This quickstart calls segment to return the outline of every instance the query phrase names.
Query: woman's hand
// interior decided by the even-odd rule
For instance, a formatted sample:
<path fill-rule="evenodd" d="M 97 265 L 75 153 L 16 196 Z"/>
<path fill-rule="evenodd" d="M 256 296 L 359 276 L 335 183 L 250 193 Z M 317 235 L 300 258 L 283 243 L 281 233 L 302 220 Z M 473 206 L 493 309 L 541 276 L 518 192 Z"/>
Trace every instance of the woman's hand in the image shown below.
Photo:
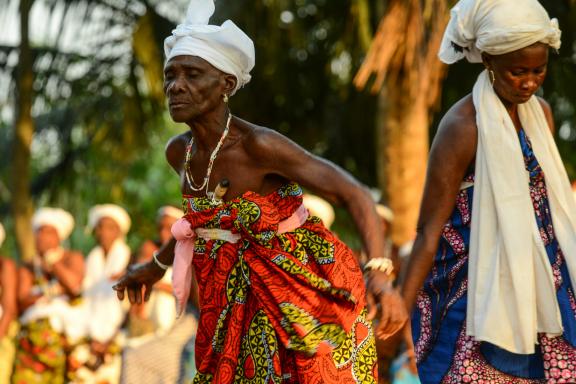
<path fill-rule="evenodd" d="M 126 274 L 120 278 L 117 284 L 113 286 L 113 289 L 117 291 L 118 300 L 123 300 L 125 295 L 125 291 L 127 292 L 129 300 L 131 304 L 140 304 L 144 301 L 148 301 L 151 293 L 153 284 L 162 278 L 165 272 L 165 271 L 154 263 L 154 260 L 143 264 L 139 264 L 129 268 Z M 144 295 L 142 289 L 144 286 Z"/>
<path fill-rule="evenodd" d="M 368 319 L 371 320 L 375 319 L 380 311 L 380 318 L 376 327 L 375 332 L 377 338 L 384 340 L 395 334 L 405 327 L 409 318 L 404 301 L 398 291 L 392 286 L 392 282 L 389 275 L 380 271 L 374 270 L 369 272 L 367 284 L 367 293 Z"/>

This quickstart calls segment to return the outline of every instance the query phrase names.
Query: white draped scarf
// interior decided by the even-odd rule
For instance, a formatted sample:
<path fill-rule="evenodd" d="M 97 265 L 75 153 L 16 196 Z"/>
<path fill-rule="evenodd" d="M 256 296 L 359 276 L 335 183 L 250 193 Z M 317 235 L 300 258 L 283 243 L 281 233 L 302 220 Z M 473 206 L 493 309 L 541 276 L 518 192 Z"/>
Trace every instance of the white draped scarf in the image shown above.
<path fill-rule="evenodd" d="M 86 261 L 86 274 L 83 284 L 83 305 L 85 326 L 84 331 L 86 336 L 100 342 L 106 342 L 113 338 L 124 320 L 126 312 L 126 305 L 117 299 L 116 293 L 111 287 L 117 282 L 111 279 L 124 272 L 129 262 L 131 252 L 123 239 L 117 239 L 106 256 L 101 246 L 95 247 L 89 254 Z"/>
<path fill-rule="evenodd" d="M 493 89 L 485 70 L 475 84 L 473 94 L 478 132 L 470 247 L 467 319 L 467 333 L 477 340 L 489 342 L 514 353 L 529 354 L 534 353 L 538 332 L 554 336 L 561 335 L 563 330 L 551 266 L 537 226 L 529 189 L 529 175 L 526 170 L 517 132 L 507 111 Z M 544 173 L 555 233 L 563 253 L 572 281 L 572 286 L 576 287 L 576 206 L 566 172 L 551 133 L 541 105 L 535 95 L 528 102 L 517 107 L 523 129 L 530 140 L 536 157 Z"/>

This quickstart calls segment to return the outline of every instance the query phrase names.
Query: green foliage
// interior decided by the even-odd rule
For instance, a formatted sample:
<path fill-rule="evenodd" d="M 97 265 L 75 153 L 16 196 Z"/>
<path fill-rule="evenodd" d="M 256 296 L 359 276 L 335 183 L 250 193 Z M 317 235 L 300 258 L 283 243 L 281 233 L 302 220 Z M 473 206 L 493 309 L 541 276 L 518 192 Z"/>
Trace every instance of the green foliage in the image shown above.
<path fill-rule="evenodd" d="M 163 40 L 182 16 L 188 1 L 132 0 L 36 0 L 35 5 L 44 4 L 48 12 L 45 23 L 31 27 L 55 31 L 50 39 L 33 42 L 36 99 L 34 107 L 36 134 L 33 150 L 33 192 L 37 205 L 56 205 L 70 210 L 77 217 L 77 228 L 71 240 L 72 246 L 86 251 L 92 243 L 83 233 L 88 208 L 96 203 L 112 202 L 125 206 L 134 220 L 130 240 L 132 247 L 153 236 L 155 211 L 163 204 L 179 205 L 178 179 L 164 160 L 163 150 L 167 138 L 187 128 L 170 123 L 156 85 L 161 77 L 158 66 L 142 53 L 153 49 L 161 57 Z M 343 166 L 368 185 L 375 185 L 375 148 L 374 131 L 376 110 L 375 97 L 354 91 L 351 81 L 365 55 L 367 33 L 375 30 L 385 3 L 363 0 L 218 0 L 214 24 L 230 18 L 255 40 L 257 59 L 252 81 L 231 100 L 231 107 L 235 114 L 250 121 L 276 129 L 310 150 Z M 574 109 L 576 76 L 573 46 L 576 21 L 576 9 L 561 0 L 542 1 L 552 15 L 559 16 L 564 40 L 560 55 L 552 59 L 544 94 L 554 108 L 560 139 L 559 144 L 571 176 L 576 176 L 576 117 Z M 0 151 L 6 159 L 10 152 L 14 87 L 11 81 L 17 69 L 16 56 L 17 44 L 0 46 Z M 463 63 L 452 67 L 445 85 L 439 117 L 458 99 L 470 91 L 479 70 Z M 0 218 L 10 226 L 8 218 L 10 161 L 1 161 L 0 166 Z M 355 241 L 349 217 L 343 215 L 334 226 L 347 241 Z M 0 10 L 0 34 L 8 35 L 6 17 L 18 0 L 8 0 L 8 6 Z M 70 49 L 67 44 L 76 40 L 86 49 Z M 7 250 L 13 254 L 13 243 L 8 241 Z"/>
<path fill-rule="evenodd" d="M 183 1 L 174 2 L 174 9 L 159 1 L 120 0 L 113 2 L 94 0 L 37 0 L 34 6 L 45 5 L 49 27 L 60 31 L 51 39 L 33 42 L 36 98 L 34 108 L 36 131 L 33 152 L 34 183 L 31 187 L 38 205 L 58 205 L 70 210 L 76 216 L 78 227 L 72 238 L 72 245 L 86 250 L 91 244 L 82 231 L 88 208 L 95 203 L 111 202 L 126 206 L 134 221 L 133 245 L 153 235 L 155 210 L 164 203 L 178 204 L 178 180 L 163 160 L 163 147 L 169 136 L 180 130 L 169 124 L 163 104 L 149 79 L 162 78 L 134 44 L 143 44 L 136 34 L 148 17 L 148 48 L 162 52 L 162 41 L 176 24 L 159 14 L 180 18 L 187 3 Z M 308 0 L 260 2 L 221 0 L 213 22 L 221 22 L 230 17 L 254 38 L 259 60 L 253 74 L 253 81 L 234 98 L 231 103 L 234 113 L 251 121 L 277 129 L 314 152 L 329 158 L 347 168 L 368 184 L 374 178 L 374 157 L 372 136 L 374 99 L 353 91 L 350 81 L 362 59 L 361 36 L 375 26 L 377 20 L 365 0 L 347 1 Z M 0 46 L 0 73 L 8 78 L 13 77 L 18 64 L 11 58 L 18 46 Z M 7 182 L 0 184 L 1 215 L 6 217 L 10 199 Z M 87 49 L 77 50 L 62 47 L 71 30 Z M 8 180 L 10 162 L 1 162 L 0 169 L 2 180 Z M 0 147 L 10 148 L 10 134 L 4 129 Z M 10 117 L 3 119 L 2 124 L 10 128 Z M 365 5 L 363 16 L 358 10 L 361 3 Z M 359 22 L 368 18 L 372 25 Z M 10 105 L 11 89 L 7 94 Z"/>

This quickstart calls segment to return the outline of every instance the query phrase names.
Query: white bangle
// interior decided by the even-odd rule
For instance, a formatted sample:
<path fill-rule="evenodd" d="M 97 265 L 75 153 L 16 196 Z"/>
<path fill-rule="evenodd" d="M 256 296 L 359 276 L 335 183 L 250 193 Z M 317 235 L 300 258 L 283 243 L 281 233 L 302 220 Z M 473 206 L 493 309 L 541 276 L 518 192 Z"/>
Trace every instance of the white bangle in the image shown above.
<path fill-rule="evenodd" d="M 375 258 L 368 261 L 364 267 L 364 270 L 367 271 L 375 270 L 383 272 L 388 275 L 394 277 L 394 266 L 392 260 L 389 258 L 385 258 L 381 257 L 379 258 Z"/>
<path fill-rule="evenodd" d="M 162 263 L 162 262 L 159 261 L 157 257 L 159 253 L 159 251 L 154 251 L 153 254 L 153 260 L 155 264 L 159 267 L 164 270 L 166 270 L 171 266 Z"/>

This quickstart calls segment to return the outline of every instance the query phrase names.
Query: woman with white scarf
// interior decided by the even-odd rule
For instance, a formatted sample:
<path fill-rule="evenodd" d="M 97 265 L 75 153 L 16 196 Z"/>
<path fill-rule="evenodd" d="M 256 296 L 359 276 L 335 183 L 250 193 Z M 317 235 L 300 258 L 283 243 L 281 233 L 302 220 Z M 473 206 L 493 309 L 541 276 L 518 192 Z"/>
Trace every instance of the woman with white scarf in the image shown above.
<path fill-rule="evenodd" d="M 71 214 L 61 209 L 45 207 L 37 210 L 32 219 L 32 226 L 34 230 L 36 254 L 32 261 L 23 265 L 18 272 L 18 303 L 21 314 L 19 320 L 21 327 L 17 337 L 17 348 L 12 383 L 52 383 L 56 384 L 65 382 L 67 355 L 65 346 L 67 333 L 76 321 L 70 315 L 72 307 L 80 296 L 82 280 L 84 276 L 84 259 L 81 253 L 63 248 L 63 243 L 70 235 L 74 227 L 74 220 Z"/>
<path fill-rule="evenodd" d="M 88 229 L 93 230 L 97 244 L 87 256 L 86 265 L 86 275 L 82 285 L 83 297 L 83 305 L 78 317 L 82 319 L 78 332 L 75 336 L 83 342 L 75 346 L 72 356 L 74 363 L 69 365 L 74 368 L 69 373 L 69 379 L 74 383 L 104 383 L 113 384 L 119 382 L 121 365 L 121 339 L 120 328 L 126 317 L 127 307 L 118 301 L 112 288 L 116 281 L 125 271 L 131 257 L 131 252 L 125 241 L 125 237 L 129 230 L 131 223 L 130 217 L 122 207 L 110 204 L 92 206 L 88 214 Z"/>
<path fill-rule="evenodd" d="M 427 180 L 420 214 L 418 235 L 414 245 L 403 293 L 409 310 L 415 307 L 412 324 L 419 373 L 422 383 L 451 383 L 472 382 L 509 383 L 576 382 L 576 206 L 567 176 L 552 136 L 553 118 L 549 105 L 535 94 L 544 81 L 550 48 L 560 48 L 560 31 L 556 20 L 551 20 L 542 6 L 535 0 L 462 0 L 453 9 L 440 51 L 440 59 L 449 64 L 464 58 L 484 65 L 471 94 L 456 103 L 443 118 L 431 149 Z"/>

